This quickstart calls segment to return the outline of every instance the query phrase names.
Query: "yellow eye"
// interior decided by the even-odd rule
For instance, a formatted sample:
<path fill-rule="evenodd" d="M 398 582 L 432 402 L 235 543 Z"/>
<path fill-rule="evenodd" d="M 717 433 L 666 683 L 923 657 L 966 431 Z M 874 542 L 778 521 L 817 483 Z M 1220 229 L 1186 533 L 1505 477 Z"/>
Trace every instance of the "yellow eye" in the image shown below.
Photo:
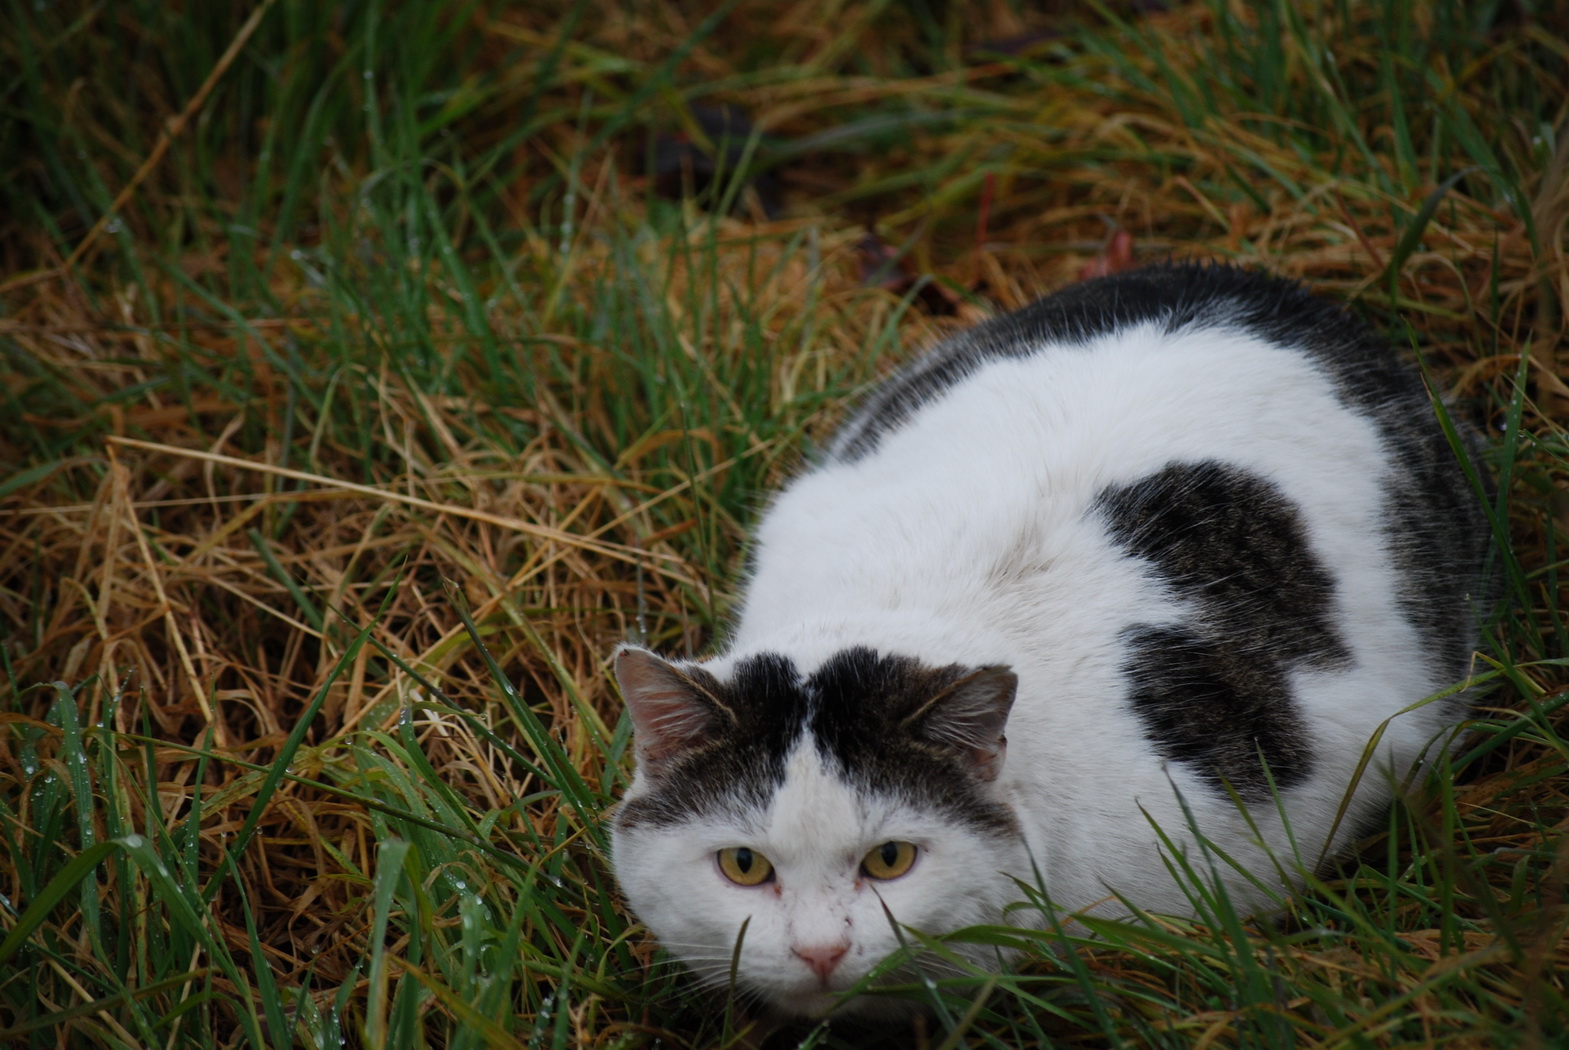
<path fill-rule="evenodd" d="M 913 865 L 917 855 L 917 847 L 912 843 L 900 841 L 888 841 L 870 851 L 862 858 L 861 871 L 870 878 L 881 880 L 895 879 L 907 873 Z"/>
<path fill-rule="evenodd" d="M 772 864 L 763 855 L 746 847 L 733 847 L 720 850 L 717 855 L 718 864 L 722 872 L 730 881 L 743 886 L 755 886 L 772 880 L 774 875 Z"/>

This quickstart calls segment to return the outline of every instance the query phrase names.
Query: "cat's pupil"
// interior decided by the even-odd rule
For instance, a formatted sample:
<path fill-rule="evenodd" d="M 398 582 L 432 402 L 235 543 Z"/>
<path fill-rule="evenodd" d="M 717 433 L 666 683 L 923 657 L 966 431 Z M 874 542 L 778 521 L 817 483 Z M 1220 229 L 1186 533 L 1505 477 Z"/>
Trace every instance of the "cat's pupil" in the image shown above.
<path fill-rule="evenodd" d="M 879 850 L 879 855 L 883 865 L 887 868 L 891 868 L 895 865 L 899 858 L 899 848 L 897 843 L 891 841 L 883 844 Z"/>
<path fill-rule="evenodd" d="M 754 858 L 750 849 L 742 847 L 737 849 L 734 855 L 734 860 L 737 870 L 743 875 L 749 874 L 753 866 Z"/>

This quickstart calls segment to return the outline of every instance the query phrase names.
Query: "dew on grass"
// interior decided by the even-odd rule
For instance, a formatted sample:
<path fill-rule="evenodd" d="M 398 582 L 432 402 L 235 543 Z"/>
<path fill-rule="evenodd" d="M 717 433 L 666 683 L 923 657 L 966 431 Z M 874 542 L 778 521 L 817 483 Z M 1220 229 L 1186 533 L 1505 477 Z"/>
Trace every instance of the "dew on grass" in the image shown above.
<path fill-rule="evenodd" d="M 555 1007 L 558 990 L 553 988 L 542 1000 L 538 1011 L 534 1019 L 534 1034 L 528 1046 L 532 1047 L 540 1045 L 539 1041 L 542 1035 L 549 1028 L 549 1022 Z"/>

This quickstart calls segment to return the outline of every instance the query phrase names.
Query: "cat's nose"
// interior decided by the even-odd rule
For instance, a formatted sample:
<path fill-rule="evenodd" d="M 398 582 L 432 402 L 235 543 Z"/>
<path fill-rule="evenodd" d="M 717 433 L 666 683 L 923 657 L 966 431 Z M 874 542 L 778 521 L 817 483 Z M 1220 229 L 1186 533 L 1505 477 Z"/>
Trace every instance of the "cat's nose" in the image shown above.
<path fill-rule="evenodd" d="M 792 952 L 806 963 L 812 971 L 821 978 L 827 978 L 837 966 L 848 950 L 848 944 L 792 946 Z"/>

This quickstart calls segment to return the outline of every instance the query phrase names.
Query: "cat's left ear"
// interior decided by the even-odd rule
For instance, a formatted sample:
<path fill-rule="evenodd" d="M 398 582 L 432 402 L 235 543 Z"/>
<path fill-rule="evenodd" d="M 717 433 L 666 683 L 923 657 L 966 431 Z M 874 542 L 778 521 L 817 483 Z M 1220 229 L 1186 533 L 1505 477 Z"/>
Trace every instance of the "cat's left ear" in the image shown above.
<path fill-rule="evenodd" d="M 1006 666 L 988 666 L 969 671 L 950 683 L 905 721 L 921 736 L 956 749 L 979 781 L 993 781 L 1001 771 L 1006 749 L 1005 727 L 1016 695 L 1017 676 Z"/>

